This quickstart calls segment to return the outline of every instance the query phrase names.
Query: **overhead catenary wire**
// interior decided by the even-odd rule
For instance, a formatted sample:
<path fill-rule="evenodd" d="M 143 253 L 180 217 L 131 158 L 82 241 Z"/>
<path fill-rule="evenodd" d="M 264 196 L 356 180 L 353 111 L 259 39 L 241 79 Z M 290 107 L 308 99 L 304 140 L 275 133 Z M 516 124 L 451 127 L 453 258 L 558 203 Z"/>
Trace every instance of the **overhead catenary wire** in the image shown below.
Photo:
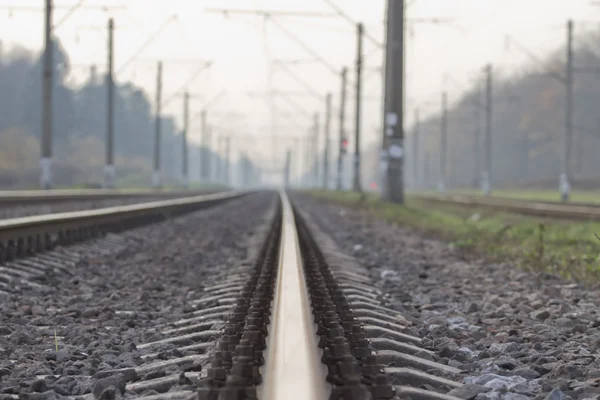
<path fill-rule="evenodd" d="M 334 66 L 330 63 L 323 57 L 316 52 L 296 35 L 291 32 L 272 17 L 268 20 L 276 26 L 276 27 L 293 41 L 318 60 L 322 64 L 332 73 L 337 76 L 340 70 Z"/>
<path fill-rule="evenodd" d="M 206 62 L 194 72 L 190 78 L 181 86 L 179 90 L 175 92 L 175 93 L 165 100 L 163 102 L 161 106 L 165 109 L 169 103 L 170 104 L 175 98 L 183 93 L 187 87 L 191 85 L 194 80 L 208 67 L 213 63 L 209 61 L 210 62 Z"/>
<path fill-rule="evenodd" d="M 150 45 L 153 41 L 172 21 L 177 20 L 177 15 L 172 15 L 167 18 L 159 28 L 159 29 L 152 34 L 142 45 L 138 50 L 131 55 L 129 59 L 118 68 L 115 75 L 119 75 L 124 70 Z"/>
<path fill-rule="evenodd" d="M 355 26 L 358 22 L 349 17 L 344 11 L 331 0 L 324 0 L 338 15 L 346 20 Z M 374 44 L 380 49 L 384 47 L 382 43 L 376 39 L 366 30 L 365 31 L 364 36 L 370 41 Z"/>
<path fill-rule="evenodd" d="M 320 100 L 322 99 L 322 95 L 318 91 L 302 78 L 283 63 L 278 65 L 278 67 L 288 74 L 292 78 L 304 88 L 312 96 Z"/>

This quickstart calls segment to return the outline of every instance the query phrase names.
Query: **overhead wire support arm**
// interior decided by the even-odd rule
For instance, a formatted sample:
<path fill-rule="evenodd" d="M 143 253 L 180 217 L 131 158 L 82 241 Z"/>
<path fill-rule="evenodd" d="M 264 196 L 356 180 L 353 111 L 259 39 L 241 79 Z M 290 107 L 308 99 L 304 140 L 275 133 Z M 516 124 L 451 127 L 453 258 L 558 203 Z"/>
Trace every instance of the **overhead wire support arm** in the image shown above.
<path fill-rule="evenodd" d="M 267 10 L 245 9 L 233 9 L 211 8 L 207 8 L 204 12 L 213 13 L 220 13 L 227 17 L 232 14 L 258 15 L 267 17 L 269 16 L 292 17 L 300 17 L 313 18 L 317 17 L 326 18 L 334 18 L 338 16 L 334 13 L 312 12 L 295 11 L 275 10 Z"/>

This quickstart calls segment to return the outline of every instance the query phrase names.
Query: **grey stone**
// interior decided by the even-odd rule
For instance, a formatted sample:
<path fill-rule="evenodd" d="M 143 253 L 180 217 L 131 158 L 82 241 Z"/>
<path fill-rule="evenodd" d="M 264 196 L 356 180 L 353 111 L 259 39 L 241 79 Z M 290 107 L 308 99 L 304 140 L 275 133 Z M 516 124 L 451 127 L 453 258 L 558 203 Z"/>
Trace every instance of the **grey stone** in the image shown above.
<path fill-rule="evenodd" d="M 566 399 L 566 395 L 559 389 L 558 388 L 554 388 L 545 398 L 545 400 L 564 400 Z"/>
<path fill-rule="evenodd" d="M 540 375 L 537 371 L 536 371 L 528 367 L 520 367 L 515 369 L 511 372 L 517 375 L 527 379 L 535 379 L 541 376 Z"/>
<path fill-rule="evenodd" d="M 516 393 L 508 393 L 504 395 L 503 400 L 529 400 L 529 397 L 522 394 Z"/>
<path fill-rule="evenodd" d="M 112 376 L 99 379 L 94 385 L 92 392 L 95 398 L 100 399 L 106 390 L 111 387 L 114 387 L 116 393 L 124 394 L 126 386 L 126 382 L 123 374 L 110 375 Z M 110 396 L 110 391 L 105 394 Z"/>
<path fill-rule="evenodd" d="M 460 387 L 452 389 L 451 391 L 446 394 L 449 396 L 453 396 L 462 399 L 467 400 L 474 399 L 478 394 L 483 393 L 490 391 L 490 388 L 486 387 L 482 385 L 472 384 L 465 384 Z"/>
<path fill-rule="evenodd" d="M 540 320 L 542 321 L 547 319 L 550 315 L 550 313 L 547 309 L 544 309 L 536 311 L 532 313 L 531 312 L 531 317 L 535 319 Z"/>
<path fill-rule="evenodd" d="M 490 391 L 490 392 L 478 394 L 475 398 L 475 400 L 500 400 L 502 395 L 502 393 L 498 391 Z"/>
<path fill-rule="evenodd" d="M 13 331 L 7 326 L 3 325 L 4 326 L 0 326 L 0 335 L 4 336 L 6 335 L 10 335 Z"/>

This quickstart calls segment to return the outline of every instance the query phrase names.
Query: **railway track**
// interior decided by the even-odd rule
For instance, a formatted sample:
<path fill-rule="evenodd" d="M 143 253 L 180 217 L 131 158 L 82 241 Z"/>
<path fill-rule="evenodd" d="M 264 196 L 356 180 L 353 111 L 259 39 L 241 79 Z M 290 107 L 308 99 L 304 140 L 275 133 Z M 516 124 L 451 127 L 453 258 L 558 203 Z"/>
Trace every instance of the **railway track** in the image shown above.
<path fill-rule="evenodd" d="M 85 363 L 96 355 L 88 346 L 71 346 L 71 357 L 66 363 L 58 350 L 45 350 L 44 374 L 37 369 L 19 369 L 19 360 L 0 369 L 6 377 L 0 384 L 0 398 L 30 398 L 111 399 L 120 398 L 171 399 L 437 399 L 472 398 L 473 389 L 460 383 L 461 370 L 439 362 L 440 358 L 432 349 L 427 348 L 402 315 L 394 309 L 393 300 L 369 276 L 368 271 L 354 259 L 342 253 L 330 237 L 301 210 L 294 208 L 284 192 L 268 201 L 267 194 L 227 193 L 106 209 L 0 221 L 0 240 L 3 244 L 0 275 L 1 288 L 8 297 L 16 284 L 23 286 L 23 296 L 52 284 L 44 279 L 49 274 L 68 276 L 70 267 L 79 260 L 73 254 L 91 250 L 97 258 L 115 251 L 114 246 L 123 243 L 109 236 L 133 227 L 161 221 L 225 202 L 224 206 L 211 208 L 215 214 L 222 207 L 230 207 L 228 212 L 244 212 L 244 201 L 255 206 L 270 204 L 266 223 L 253 234 L 255 241 L 248 261 L 210 268 L 198 266 L 193 270 L 203 287 L 182 300 L 183 313 L 146 309 L 156 321 L 137 328 L 135 321 L 119 331 L 117 327 L 102 332 L 116 344 L 100 354 L 102 362 Z M 142 311 L 131 308 L 111 311 L 121 318 L 131 318 Z M 120 344 L 119 336 L 130 330 L 135 331 L 136 343 Z M 67 379 L 74 383 L 67 387 L 57 384 Z M 125 353 L 134 355 L 124 361 L 119 359 Z M 58 330 L 69 331 L 66 324 Z M 170 267 L 166 265 L 162 268 L 165 274 Z"/>
<path fill-rule="evenodd" d="M 600 220 L 600 205 L 591 203 L 564 203 L 556 202 L 524 200 L 495 197 L 484 197 L 463 195 L 445 194 L 428 194 L 417 194 L 412 197 L 419 200 L 433 203 L 455 205 L 464 207 L 481 208 L 543 217 L 554 218 L 577 220 Z"/>
<path fill-rule="evenodd" d="M 81 201 L 132 198 L 172 198 L 203 194 L 209 194 L 215 192 L 206 190 L 201 191 L 187 190 L 159 191 L 161 190 L 124 190 L 102 189 L 60 189 L 56 190 L 10 190 L 0 191 L 0 206 L 14 206 L 38 204 L 44 204 L 71 201 Z"/>
<path fill-rule="evenodd" d="M 0 191 L 0 218 L 12 218 L 60 212 L 76 211 L 125 205 L 146 202 L 193 196 L 218 192 L 217 190 L 174 190 L 170 191 L 154 190 L 118 190 L 92 189 L 64 190 L 26 190 Z"/>

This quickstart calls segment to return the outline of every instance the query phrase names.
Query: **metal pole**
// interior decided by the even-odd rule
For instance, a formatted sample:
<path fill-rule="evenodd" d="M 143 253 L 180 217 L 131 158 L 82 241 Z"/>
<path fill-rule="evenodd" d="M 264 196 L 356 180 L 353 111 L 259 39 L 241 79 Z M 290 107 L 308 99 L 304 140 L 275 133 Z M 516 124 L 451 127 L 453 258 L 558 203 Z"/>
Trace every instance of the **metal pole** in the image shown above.
<path fill-rule="evenodd" d="M 207 124 L 206 129 L 206 133 L 205 152 L 207 161 L 206 166 L 206 176 L 208 181 L 211 182 L 212 180 L 212 166 L 213 152 L 211 151 L 212 143 L 212 131 L 213 127 L 209 124 Z"/>
<path fill-rule="evenodd" d="M 380 171 L 379 178 L 380 192 L 383 199 L 389 199 L 388 188 L 387 151 L 389 143 L 388 134 L 389 130 L 387 120 L 390 113 L 390 103 L 391 95 L 393 90 L 391 84 L 393 76 L 392 71 L 392 53 L 391 48 L 393 41 L 392 29 L 394 25 L 392 20 L 393 0 L 387 0 L 385 13 L 386 18 L 385 50 L 383 53 L 383 58 L 382 62 L 383 66 L 382 81 L 383 86 L 382 91 L 383 96 L 382 113 L 382 124 L 381 122 L 382 135 L 380 157 Z"/>
<path fill-rule="evenodd" d="M 473 188 L 478 188 L 480 180 L 480 176 L 479 176 L 481 167 L 480 156 L 480 144 L 481 122 L 480 114 L 481 104 L 481 88 L 478 82 L 476 89 L 476 96 L 473 111 L 474 109 L 474 132 L 473 155 L 473 168 L 474 166 L 472 181 Z"/>
<path fill-rule="evenodd" d="M 285 189 L 289 189 L 290 182 L 290 178 L 291 158 L 291 151 L 289 148 L 286 153 L 286 157 L 284 169 L 284 187 Z"/>
<path fill-rule="evenodd" d="M 386 148 L 382 156 L 382 161 L 386 167 L 386 178 L 384 182 L 385 187 L 383 194 L 387 200 L 400 204 L 404 203 L 404 92 L 404 27 L 405 23 L 404 12 L 404 1 L 388 0 L 388 14 L 387 18 L 388 28 L 387 34 L 386 67 L 390 70 L 386 72 L 386 87 L 389 88 L 386 97 L 387 103 L 385 121 Z"/>
<path fill-rule="evenodd" d="M 327 190 L 329 187 L 329 164 L 330 142 L 330 134 L 331 104 L 332 96 L 330 92 L 326 96 L 326 104 L 325 127 L 325 145 L 323 161 L 323 188 Z"/>
<path fill-rule="evenodd" d="M 208 182 L 209 178 L 208 173 L 207 163 L 208 153 L 206 149 L 207 137 L 207 120 L 206 115 L 207 113 L 205 109 L 201 111 L 201 135 L 200 158 L 200 174 L 202 182 Z"/>
<path fill-rule="evenodd" d="M 444 192 L 446 188 L 447 180 L 447 137 L 447 93 L 443 91 L 442 96 L 442 108 L 440 136 L 440 174 L 439 191 Z"/>
<path fill-rule="evenodd" d="M 106 158 L 104 175 L 106 188 L 114 188 L 115 180 L 114 149 L 114 97 L 113 64 L 113 41 L 114 23 L 111 17 L 108 22 L 108 70 L 106 82 L 107 88 L 107 125 L 106 148 Z"/>
<path fill-rule="evenodd" d="M 221 150 L 222 144 L 222 137 L 218 137 L 217 142 L 217 150 L 216 169 L 215 173 L 216 177 L 216 181 L 219 183 L 221 182 L 222 166 Z"/>
<path fill-rule="evenodd" d="M 41 171 L 40 184 L 43 189 L 50 189 L 52 186 L 51 161 L 52 157 L 52 99 L 53 77 L 53 53 L 52 30 L 52 14 L 53 4 L 52 0 L 46 0 L 45 13 L 45 39 L 44 58 L 43 81 L 42 127 L 42 131 L 40 167 Z"/>
<path fill-rule="evenodd" d="M 344 158 L 344 140 L 346 139 L 345 134 L 345 109 L 346 97 L 347 75 L 347 68 L 344 67 L 341 73 L 342 83 L 340 99 L 339 127 L 339 145 L 338 154 L 337 177 L 337 182 L 336 186 L 337 190 L 341 190 L 342 188 L 343 158 Z"/>
<path fill-rule="evenodd" d="M 182 182 L 184 187 L 188 187 L 189 183 L 188 176 L 188 157 L 187 138 L 189 127 L 189 93 L 185 91 L 184 96 L 184 125 L 182 135 Z"/>
<path fill-rule="evenodd" d="M 420 122 L 419 107 L 415 111 L 414 135 L 413 136 L 413 164 L 414 184 L 415 190 L 419 185 L 419 139 Z"/>
<path fill-rule="evenodd" d="M 319 177 L 319 119 L 319 114 L 315 112 L 314 119 L 314 128 L 313 126 L 314 132 L 313 131 L 314 139 L 313 146 L 314 148 L 314 172 L 313 185 L 316 186 L 318 185 Z"/>
<path fill-rule="evenodd" d="M 156 189 L 161 186 L 161 115 L 161 107 L 162 85 L 162 62 L 159 60 L 157 68 L 157 81 L 156 104 L 154 152 L 154 168 L 152 180 L 153 185 Z"/>
<path fill-rule="evenodd" d="M 573 126 L 572 122 L 573 116 L 573 34 L 573 21 L 568 19 L 567 26 L 567 58 L 565 75 L 566 93 L 565 122 L 565 155 L 564 160 L 563 173 L 560 179 L 560 184 L 561 196 L 563 201 L 568 201 L 570 192 L 570 187 L 569 180 L 571 176 L 571 152 L 573 132 Z"/>
<path fill-rule="evenodd" d="M 226 155 L 225 174 L 225 184 L 229 186 L 230 180 L 230 136 L 225 137 L 226 145 Z"/>
<path fill-rule="evenodd" d="M 354 191 L 362 192 L 360 172 L 360 136 L 361 114 L 361 94 L 362 72 L 362 42 L 364 30 L 362 23 L 357 23 L 357 46 L 356 69 L 356 94 L 355 125 L 355 132 L 354 171 L 354 180 L 353 185 Z"/>
<path fill-rule="evenodd" d="M 311 187 L 311 165 L 312 161 L 311 148 L 311 138 L 309 134 L 305 139 L 305 165 L 304 186 L 307 187 Z"/>
<path fill-rule="evenodd" d="M 488 64 L 486 67 L 486 86 L 485 131 L 485 170 L 483 176 L 483 183 L 482 187 L 484 195 L 490 195 L 492 186 L 491 170 L 492 166 L 491 154 L 492 144 L 492 114 L 493 110 L 492 83 L 492 65 Z"/>

